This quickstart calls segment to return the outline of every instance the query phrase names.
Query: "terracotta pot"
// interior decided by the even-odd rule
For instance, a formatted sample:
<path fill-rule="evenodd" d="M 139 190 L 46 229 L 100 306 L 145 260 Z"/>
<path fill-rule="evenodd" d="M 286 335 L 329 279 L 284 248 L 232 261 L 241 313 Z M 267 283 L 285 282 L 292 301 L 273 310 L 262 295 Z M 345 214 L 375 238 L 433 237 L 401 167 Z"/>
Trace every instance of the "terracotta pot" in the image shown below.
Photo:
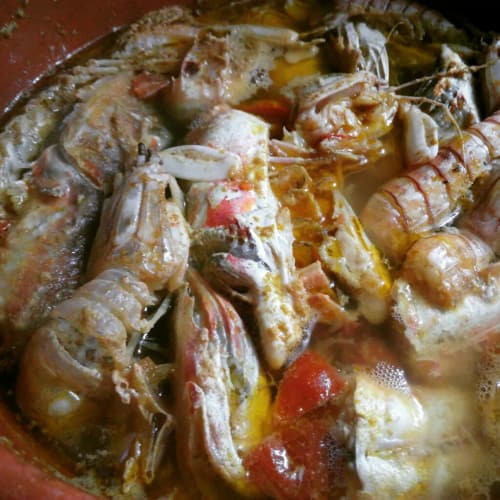
<path fill-rule="evenodd" d="M 0 117 L 7 116 L 16 102 L 22 100 L 24 92 L 28 92 L 47 71 L 62 63 L 77 51 L 95 42 L 107 34 L 133 21 L 146 12 L 174 2 L 166 0 L 88 0 L 78 3 L 73 0 L 0 0 Z M 96 498 L 77 489 L 66 482 L 54 476 L 47 464 L 55 465 L 63 475 L 70 476 L 69 472 L 38 445 L 34 438 L 22 428 L 15 417 L 0 400 L 0 500 L 9 499 L 69 498 L 77 500 Z M 492 14 L 495 2 L 474 2 L 474 10 L 467 15 L 468 20 L 485 28 L 493 29 L 496 16 Z M 451 11 L 452 2 L 431 2 L 433 6 L 452 13 L 449 17 L 464 18 L 455 5 Z M 10 36 L 4 36 L 11 28 Z"/>

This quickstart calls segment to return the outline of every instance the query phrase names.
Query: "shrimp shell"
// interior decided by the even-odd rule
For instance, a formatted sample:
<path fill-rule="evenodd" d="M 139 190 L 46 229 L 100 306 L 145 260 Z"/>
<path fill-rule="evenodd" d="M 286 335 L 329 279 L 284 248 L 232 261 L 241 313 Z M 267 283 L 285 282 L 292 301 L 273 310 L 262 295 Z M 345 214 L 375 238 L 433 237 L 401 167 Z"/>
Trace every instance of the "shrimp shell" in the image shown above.
<path fill-rule="evenodd" d="M 144 308 L 155 304 L 157 300 L 147 289 L 145 285 L 136 279 L 127 271 L 110 269 L 76 290 L 72 298 L 61 303 L 54 308 L 47 323 L 33 335 L 22 358 L 17 385 L 17 401 L 24 415 L 36 423 L 48 435 L 76 451 L 85 432 L 86 427 L 91 428 L 102 419 L 106 411 L 103 401 L 107 400 L 113 392 L 112 374 L 115 369 L 123 370 L 130 361 L 126 347 L 127 333 L 133 331 L 144 332 L 148 325 L 143 316 Z"/>
<path fill-rule="evenodd" d="M 394 263 L 400 263 L 412 242 L 428 232 L 440 228 L 452 221 L 460 211 L 473 183 L 491 170 L 491 161 L 500 156 L 500 111 L 468 129 L 462 135 L 441 148 L 436 158 L 428 163 L 399 177 L 392 179 L 384 184 L 371 196 L 363 209 L 360 218 L 370 238 L 386 257 Z"/>

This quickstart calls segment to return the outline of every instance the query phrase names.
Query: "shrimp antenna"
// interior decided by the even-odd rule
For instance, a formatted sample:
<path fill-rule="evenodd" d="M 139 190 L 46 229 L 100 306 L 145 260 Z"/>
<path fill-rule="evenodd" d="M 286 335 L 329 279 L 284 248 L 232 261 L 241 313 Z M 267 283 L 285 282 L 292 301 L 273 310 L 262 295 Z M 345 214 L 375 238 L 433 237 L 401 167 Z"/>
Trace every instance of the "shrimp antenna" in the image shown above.
<path fill-rule="evenodd" d="M 453 76 L 458 77 L 462 76 L 465 72 L 469 72 L 473 73 L 479 71 L 488 67 L 497 61 L 492 61 L 480 65 L 476 65 L 468 66 L 467 69 L 457 69 L 440 72 L 438 72 L 432 75 L 428 75 L 414 79 L 396 86 L 389 86 L 388 89 L 390 91 L 397 92 L 401 90 L 412 86 L 421 83 L 427 82 L 435 79 Z"/>

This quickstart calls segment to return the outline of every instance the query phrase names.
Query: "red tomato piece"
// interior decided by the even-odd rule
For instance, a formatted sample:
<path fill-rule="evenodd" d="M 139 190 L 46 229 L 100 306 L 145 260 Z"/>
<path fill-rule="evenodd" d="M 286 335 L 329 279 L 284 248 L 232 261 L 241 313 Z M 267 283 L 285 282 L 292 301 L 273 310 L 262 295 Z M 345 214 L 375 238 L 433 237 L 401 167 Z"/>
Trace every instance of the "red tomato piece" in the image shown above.
<path fill-rule="evenodd" d="M 344 475 L 347 454 L 344 448 L 332 438 L 328 430 L 327 420 L 303 418 L 282 428 L 259 444 L 245 459 L 245 466 L 248 470 L 250 479 L 264 494 L 280 500 L 307 500 L 329 498 L 330 493 L 335 489 L 341 490 L 344 485 Z"/>
<path fill-rule="evenodd" d="M 280 435 L 272 435 L 255 447 L 245 460 L 245 466 L 249 473 L 251 481 L 264 493 L 275 498 L 293 498 L 300 486 L 301 477 L 300 470 L 295 469 L 288 452 Z"/>
<path fill-rule="evenodd" d="M 322 406 L 343 389 L 345 382 L 336 370 L 320 355 L 312 351 L 306 351 L 292 363 L 285 373 L 278 387 L 275 405 L 275 417 L 277 422 L 290 421 Z"/>

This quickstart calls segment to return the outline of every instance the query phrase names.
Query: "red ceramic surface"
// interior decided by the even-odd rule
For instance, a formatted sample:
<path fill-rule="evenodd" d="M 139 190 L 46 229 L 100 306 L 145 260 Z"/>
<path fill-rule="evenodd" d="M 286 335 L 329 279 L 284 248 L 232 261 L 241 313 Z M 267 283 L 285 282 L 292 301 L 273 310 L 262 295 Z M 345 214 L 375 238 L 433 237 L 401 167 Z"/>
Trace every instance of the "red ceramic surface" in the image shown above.
<path fill-rule="evenodd" d="M 16 97 L 55 64 L 69 57 L 77 50 L 89 44 L 103 36 L 133 21 L 146 12 L 172 2 L 165 0 L 88 0 L 81 2 L 74 0 L 0 0 L 0 116 L 6 111 Z M 11 31 L 10 37 L 4 36 L 7 31 Z"/>

